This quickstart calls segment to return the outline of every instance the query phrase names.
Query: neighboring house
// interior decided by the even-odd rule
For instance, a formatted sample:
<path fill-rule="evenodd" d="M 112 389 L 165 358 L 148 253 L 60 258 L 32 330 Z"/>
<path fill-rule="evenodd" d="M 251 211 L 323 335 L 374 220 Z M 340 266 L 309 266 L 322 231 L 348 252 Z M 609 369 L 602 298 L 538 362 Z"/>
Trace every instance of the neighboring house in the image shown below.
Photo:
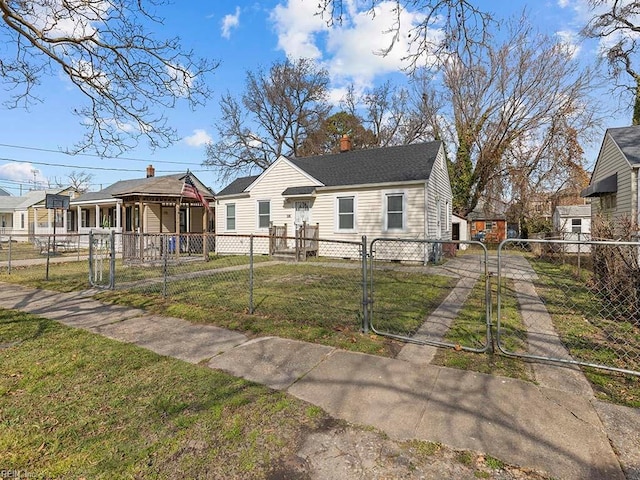
<path fill-rule="evenodd" d="M 25 195 L 17 197 L 13 196 L 0 196 L 0 232 L 4 235 L 14 235 L 17 241 L 26 241 L 34 235 L 48 235 L 54 233 L 54 227 L 59 232 L 66 232 L 68 228 L 68 218 L 62 210 L 52 210 L 45 207 L 46 194 L 66 195 L 73 197 L 75 191 L 70 187 L 57 189 L 28 191 Z"/>
<path fill-rule="evenodd" d="M 258 176 L 238 178 L 217 194 L 217 223 L 216 230 L 217 234 L 268 235 L 271 227 L 276 226 L 286 232 L 286 236 L 293 237 L 300 226 L 307 224 L 315 225 L 320 239 L 360 242 L 365 234 L 369 241 L 379 237 L 413 239 L 451 239 L 451 218 L 452 194 L 442 142 L 434 142 L 365 150 L 350 150 L 348 144 L 337 154 L 291 159 L 282 156 Z M 320 242 L 320 255 L 332 255 L 326 242 Z M 226 247 L 219 241 L 218 249 L 219 253 L 232 253 L 233 246 Z M 341 256 L 334 245 L 334 255 Z"/>
<path fill-rule="evenodd" d="M 640 167 L 640 126 L 633 126 L 607 129 L 594 167 L 589 186 L 581 192 L 582 197 L 591 198 L 591 217 L 601 214 L 613 220 L 619 220 L 626 218 L 638 223 L 639 205 L 638 189 L 640 180 L 638 174 Z"/>
<path fill-rule="evenodd" d="M 591 229 L 591 205 L 572 205 L 570 206 L 557 206 L 554 212 L 553 219 L 554 232 L 561 235 L 563 240 L 583 240 L 588 239 Z"/>
<path fill-rule="evenodd" d="M 469 232 L 469 228 L 467 219 L 458 215 L 452 214 L 452 235 L 451 240 L 463 242 L 458 245 L 458 249 L 464 249 L 468 248 L 468 244 L 464 243 L 470 241 Z"/>
<path fill-rule="evenodd" d="M 119 232 L 154 233 L 197 233 L 208 232 L 213 222 L 213 213 L 198 200 L 182 194 L 186 179 L 188 175 L 197 189 L 208 202 L 214 202 L 214 193 L 191 173 L 186 173 L 155 177 L 155 169 L 150 165 L 147 169 L 147 178 L 119 181 L 97 192 L 88 192 L 71 201 L 70 215 L 75 223 L 75 230 L 79 233 L 88 233 L 93 229 L 107 229 Z"/>
<path fill-rule="evenodd" d="M 487 202 L 480 200 L 475 209 L 467 215 L 470 228 L 470 234 L 471 240 L 483 241 L 489 243 L 499 243 L 507 238 L 507 233 L 506 206 L 501 202 Z"/>

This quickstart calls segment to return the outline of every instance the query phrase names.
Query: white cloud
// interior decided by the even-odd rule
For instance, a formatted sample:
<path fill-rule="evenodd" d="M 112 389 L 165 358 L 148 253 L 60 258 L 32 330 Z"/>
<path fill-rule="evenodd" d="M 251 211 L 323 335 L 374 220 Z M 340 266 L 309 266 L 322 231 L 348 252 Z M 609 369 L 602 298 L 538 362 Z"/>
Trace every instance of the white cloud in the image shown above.
<path fill-rule="evenodd" d="M 192 147 L 201 147 L 212 141 L 212 137 L 203 129 L 195 129 L 192 135 L 188 136 L 183 139 L 186 144 Z"/>
<path fill-rule="evenodd" d="M 390 32 L 393 28 L 396 18 L 393 10 L 396 6 L 395 1 L 382 1 L 376 6 L 374 16 L 367 10 L 356 10 L 357 2 L 345 1 L 346 9 L 342 24 L 329 28 L 323 18 L 317 14 L 317 3 L 303 0 L 286 0 L 285 4 L 279 4 L 273 11 L 271 17 L 279 38 L 278 45 L 290 58 L 308 57 L 322 62 L 336 81 L 353 82 L 359 84 L 369 84 L 376 76 L 401 70 L 406 64 L 404 58 L 413 51 L 409 31 L 425 18 L 422 14 L 403 9 L 400 22 L 401 28 L 396 37 Z M 378 53 L 387 49 L 393 42 L 394 48 L 385 56 Z M 434 41 L 440 33 L 438 29 L 433 29 Z"/>
<path fill-rule="evenodd" d="M 221 34 L 223 38 L 229 39 L 231 35 L 231 30 L 236 28 L 239 26 L 240 14 L 240 7 L 236 7 L 235 14 L 228 14 L 223 17 L 222 21 Z"/>
<path fill-rule="evenodd" d="M 170 79 L 168 86 L 176 96 L 186 97 L 189 93 L 189 91 L 193 85 L 194 77 L 189 70 L 179 65 L 173 66 L 166 65 L 166 69 Z"/>
<path fill-rule="evenodd" d="M 271 19 L 274 23 L 278 38 L 278 48 L 282 49 L 289 58 L 303 58 L 320 59 L 322 55 L 321 50 L 316 44 L 318 33 L 330 31 L 325 21 L 317 14 L 317 2 L 301 0 L 287 0 L 286 5 L 278 4 L 271 13 Z"/>
<path fill-rule="evenodd" d="M 0 166 L 0 179 L 11 180 L 21 182 L 34 182 L 34 170 L 35 172 L 35 181 L 39 184 L 48 182 L 46 178 L 41 174 L 40 170 L 36 169 L 30 162 L 17 162 L 15 163 L 7 163 Z"/>

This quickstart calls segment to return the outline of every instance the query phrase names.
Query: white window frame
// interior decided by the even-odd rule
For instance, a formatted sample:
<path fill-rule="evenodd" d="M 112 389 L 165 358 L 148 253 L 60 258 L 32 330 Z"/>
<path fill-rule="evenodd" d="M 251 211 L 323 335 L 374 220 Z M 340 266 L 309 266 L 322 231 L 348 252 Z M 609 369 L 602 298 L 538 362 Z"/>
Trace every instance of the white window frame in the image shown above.
<path fill-rule="evenodd" d="M 582 233 L 582 219 L 580 218 L 572 218 L 571 221 L 571 233 Z"/>
<path fill-rule="evenodd" d="M 237 205 L 234 201 L 234 203 L 226 203 L 225 206 L 225 231 L 236 231 L 237 229 Z M 233 205 L 234 212 L 233 217 L 229 217 L 229 207 Z M 229 228 L 229 220 L 233 218 L 233 228 Z"/>
<path fill-rule="evenodd" d="M 384 192 L 383 199 L 383 219 L 384 231 L 399 232 L 403 232 L 407 230 L 407 195 L 405 191 L 390 191 Z M 400 196 L 402 197 L 402 211 L 400 212 L 402 215 L 402 225 L 400 228 L 394 227 L 389 228 L 389 221 L 388 200 L 391 196 L 395 197 Z M 396 211 L 391 213 L 397 213 Z"/>
<path fill-rule="evenodd" d="M 271 200 L 256 200 L 256 228 L 259 230 L 268 230 L 271 222 Z M 260 226 L 260 218 L 266 215 L 260 213 L 260 204 L 267 204 L 269 209 L 267 216 L 267 226 Z"/>
<path fill-rule="evenodd" d="M 335 212 L 334 216 L 335 220 L 335 233 L 357 233 L 357 212 L 358 208 L 357 203 L 357 195 L 340 195 L 335 197 Z M 346 228 L 340 228 L 340 199 L 353 199 L 353 228 L 348 229 Z"/>

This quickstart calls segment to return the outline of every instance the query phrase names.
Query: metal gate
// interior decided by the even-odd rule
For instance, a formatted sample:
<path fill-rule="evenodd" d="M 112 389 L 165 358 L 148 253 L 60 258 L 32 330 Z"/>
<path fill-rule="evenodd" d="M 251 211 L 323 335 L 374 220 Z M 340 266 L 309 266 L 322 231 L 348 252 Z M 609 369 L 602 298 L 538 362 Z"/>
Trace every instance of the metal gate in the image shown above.
<path fill-rule="evenodd" d="M 491 348 L 491 306 L 490 297 L 491 273 L 488 267 L 488 256 L 486 247 L 481 242 L 470 242 L 431 240 L 410 240 L 378 238 L 370 243 L 368 319 L 371 330 L 378 334 L 413 343 L 446 347 L 477 352 L 484 352 Z"/>
<path fill-rule="evenodd" d="M 509 356 L 587 366 L 640 376 L 640 242 L 544 240 L 513 240 L 503 241 L 498 249 L 497 331 L 496 338 L 499 351 Z"/>
<path fill-rule="evenodd" d="M 89 237 L 89 282 L 92 287 L 107 289 L 113 289 L 115 282 L 115 235 L 113 231 L 107 232 L 101 232 L 91 231 Z"/>

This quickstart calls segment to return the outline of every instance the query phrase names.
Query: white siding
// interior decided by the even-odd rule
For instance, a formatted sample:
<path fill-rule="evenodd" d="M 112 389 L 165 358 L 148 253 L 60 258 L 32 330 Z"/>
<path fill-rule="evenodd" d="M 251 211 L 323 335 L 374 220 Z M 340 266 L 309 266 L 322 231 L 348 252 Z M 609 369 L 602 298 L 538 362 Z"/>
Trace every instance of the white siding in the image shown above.
<path fill-rule="evenodd" d="M 441 213 L 442 239 L 451 239 L 451 215 L 452 195 L 444 152 L 442 147 L 433 165 L 431 177 L 427 183 L 420 182 L 383 186 L 359 186 L 339 188 L 327 188 L 317 185 L 316 197 L 310 199 L 310 223 L 319 225 L 319 239 L 360 242 L 365 235 L 369 242 L 376 238 L 391 238 L 416 239 L 435 238 L 436 214 L 436 198 L 441 202 Z M 281 194 L 286 188 L 313 185 L 315 181 L 286 161 L 277 160 L 251 187 L 248 195 L 234 198 L 219 198 L 217 203 L 216 232 L 220 234 L 257 235 L 268 235 L 267 229 L 258 229 L 258 201 L 270 201 L 271 223 L 280 226 L 287 224 L 289 236 L 294 236 L 295 199 L 285 199 Z M 403 194 L 404 222 L 403 229 L 385 230 L 386 194 Z M 355 201 L 355 228 L 350 232 L 340 231 L 338 227 L 337 202 L 338 197 L 353 197 Z M 345 256 L 357 255 L 357 247 L 331 245 L 321 242 L 320 255 Z M 226 227 L 226 206 L 231 203 L 235 204 L 236 216 L 236 229 L 230 232 Z M 217 246 L 219 253 L 232 253 L 231 241 L 221 241 Z M 255 253 L 266 253 L 266 242 L 256 242 L 261 245 Z M 429 226 L 424 224 L 428 216 Z M 425 212 L 425 201 L 429 204 Z M 340 250 L 347 253 L 340 255 Z"/>

